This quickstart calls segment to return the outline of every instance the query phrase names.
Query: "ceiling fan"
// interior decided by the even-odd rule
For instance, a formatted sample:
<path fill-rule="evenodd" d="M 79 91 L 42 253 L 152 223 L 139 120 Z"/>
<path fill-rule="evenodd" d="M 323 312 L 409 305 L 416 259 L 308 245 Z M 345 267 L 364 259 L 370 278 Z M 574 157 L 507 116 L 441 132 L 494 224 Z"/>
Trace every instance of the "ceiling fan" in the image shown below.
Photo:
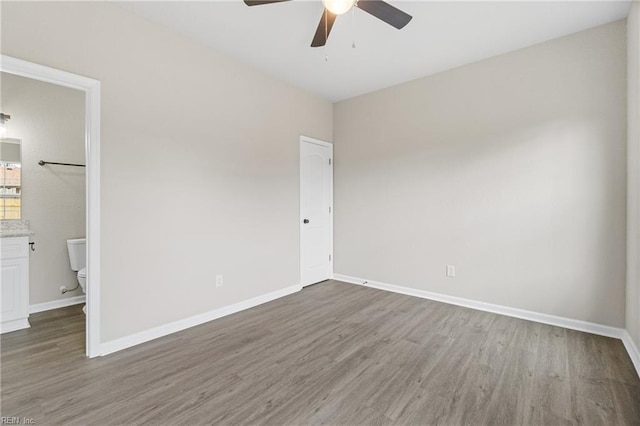
<path fill-rule="evenodd" d="M 382 0 L 322 0 L 324 10 L 312 41 L 311 47 L 319 47 L 325 45 L 329 35 L 337 16 L 348 12 L 352 7 L 356 7 L 368 13 L 394 27 L 400 29 L 407 25 L 413 17 Z M 289 1 L 291 0 L 243 0 L 249 6 L 254 6 Z"/>

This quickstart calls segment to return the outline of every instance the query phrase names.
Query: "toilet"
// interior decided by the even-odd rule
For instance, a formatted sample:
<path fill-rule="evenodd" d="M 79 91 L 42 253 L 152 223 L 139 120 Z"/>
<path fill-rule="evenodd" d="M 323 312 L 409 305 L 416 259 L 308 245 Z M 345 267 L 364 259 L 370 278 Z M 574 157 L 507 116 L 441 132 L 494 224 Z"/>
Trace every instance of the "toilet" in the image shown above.
<path fill-rule="evenodd" d="M 86 281 L 87 277 L 86 266 L 86 238 L 80 239 L 71 239 L 67 240 L 67 245 L 71 269 L 77 272 L 77 280 L 83 291 L 86 293 Z M 86 312 L 86 307 L 82 310 Z"/>

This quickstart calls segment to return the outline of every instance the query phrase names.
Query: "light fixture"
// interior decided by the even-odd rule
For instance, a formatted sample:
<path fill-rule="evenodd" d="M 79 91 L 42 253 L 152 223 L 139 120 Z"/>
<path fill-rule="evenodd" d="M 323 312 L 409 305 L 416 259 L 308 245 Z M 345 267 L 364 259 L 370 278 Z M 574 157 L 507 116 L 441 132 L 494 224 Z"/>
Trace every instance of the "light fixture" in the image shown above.
<path fill-rule="evenodd" d="M 9 114 L 0 113 L 0 137 L 4 138 L 6 136 L 8 125 L 8 120 L 11 118 Z"/>
<path fill-rule="evenodd" d="M 353 7 L 357 0 L 322 0 L 322 4 L 327 10 L 335 15 L 340 15 L 345 13 L 349 11 Z"/>

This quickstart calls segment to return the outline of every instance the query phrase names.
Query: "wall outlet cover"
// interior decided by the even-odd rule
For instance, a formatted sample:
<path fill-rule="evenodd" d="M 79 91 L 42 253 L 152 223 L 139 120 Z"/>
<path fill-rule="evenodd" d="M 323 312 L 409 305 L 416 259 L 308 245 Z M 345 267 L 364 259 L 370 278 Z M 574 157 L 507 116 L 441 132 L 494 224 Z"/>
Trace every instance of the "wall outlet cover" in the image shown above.
<path fill-rule="evenodd" d="M 447 265 L 446 268 L 446 276 L 449 277 L 455 277 L 456 273 L 455 266 L 453 265 Z"/>

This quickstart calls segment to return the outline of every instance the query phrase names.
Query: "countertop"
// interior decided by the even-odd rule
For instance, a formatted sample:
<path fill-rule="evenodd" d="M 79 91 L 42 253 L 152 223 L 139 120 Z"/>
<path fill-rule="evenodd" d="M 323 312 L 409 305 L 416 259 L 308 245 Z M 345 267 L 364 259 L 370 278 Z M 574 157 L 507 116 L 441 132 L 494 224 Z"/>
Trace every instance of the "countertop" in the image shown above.
<path fill-rule="evenodd" d="M 31 236 L 35 234 L 30 228 L 28 220 L 0 220 L 0 238 L 16 237 Z"/>

